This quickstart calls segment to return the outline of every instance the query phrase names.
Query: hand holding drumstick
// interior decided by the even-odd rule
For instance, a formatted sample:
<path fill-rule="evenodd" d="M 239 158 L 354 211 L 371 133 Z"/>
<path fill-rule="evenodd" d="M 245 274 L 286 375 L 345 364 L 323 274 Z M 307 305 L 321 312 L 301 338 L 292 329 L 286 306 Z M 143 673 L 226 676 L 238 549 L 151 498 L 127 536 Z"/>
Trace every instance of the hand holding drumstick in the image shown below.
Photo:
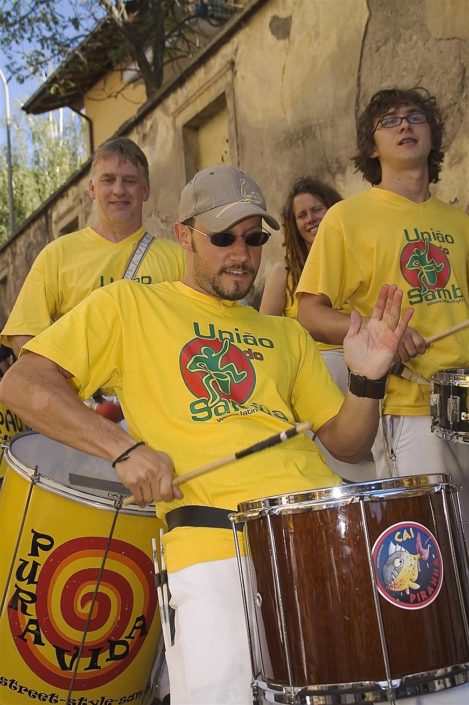
<path fill-rule="evenodd" d="M 135 498 L 135 502 L 143 506 L 150 503 L 155 499 L 167 501 L 174 499 L 181 499 L 183 495 L 177 486 L 173 486 L 174 468 L 171 458 L 164 452 L 155 450 L 143 444 L 136 444 L 128 450 L 125 458 L 115 463 L 114 467 L 120 480 L 132 493 Z"/>
<path fill-rule="evenodd" d="M 310 421 L 299 423 L 288 429 L 265 439 L 244 449 L 222 457 L 218 459 L 178 477 L 173 478 L 171 482 L 175 498 L 181 498 L 182 496 L 178 486 L 192 479 L 252 454 L 273 446 L 283 442 L 294 436 L 311 429 L 312 425 Z M 137 494 L 126 498 L 123 503 L 125 506 L 133 503 L 144 504 L 150 503 L 147 499 L 138 500 L 139 494 Z M 160 498 L 156 496 L 156 499 Z"/>
<path fill-rule="evenodd" d="M 400 362 L 406 362 L 420 354 L 424 354 L 429 346 L 433 343 L 469 327 L 469 319 L 455 325 L 448 329 L 425 339 L 416 329 L 409 327 L 405 333 L 398 348 L 398 356 Z"/>

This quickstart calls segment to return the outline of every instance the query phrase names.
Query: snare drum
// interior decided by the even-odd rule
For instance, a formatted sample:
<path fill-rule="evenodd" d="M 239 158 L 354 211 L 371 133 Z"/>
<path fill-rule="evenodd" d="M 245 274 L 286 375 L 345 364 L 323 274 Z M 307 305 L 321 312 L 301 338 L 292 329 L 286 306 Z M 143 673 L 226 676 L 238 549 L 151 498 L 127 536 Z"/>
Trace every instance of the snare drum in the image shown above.
<path fill-rule="evenodd" d="M 468 401 L 469 381 L 469 369 L 465 368 L 444 369 L 432 375 L 431 413 L 432 417 L 432 423 L 431 430 L 439 437 L 448 440 L 460 442 L 469 442 L 469 405 Z"/>
<path fill-rule="evenodd" d="M 32 431 L 15 437 L 6 451 L 7 469 L 0 499 L 0 528 L 2 559 L 0 566 L 0 642 L 3 648 L 0 674 L 0 702 L 4 705 L 23 705 L 32 698 L 49 702 L 92 703 L 143 702 L 146 690 L 154 686 L 148 682 L 161 631 L 156 595 L 151 543 L 153 537 L 159 538 L 160 521 L 156 517 L 154 508 L 121 507 L 121 493 L 127 490 L 120 484 L 110 463 L 60 444 Z"/>
<path fill-rule="evenodd" d="M 379 702 L 452 687 L 469 681 L 469 607 L 468 564 L 457 501 L 457 491 L 446 474 L 389 479 L 267 498 L 241 504 L 231 518 L 236 526 L 243 529 L 248 559 L 241 577 L 251 649 L 255 691 L 260 691 L 267 701 L 282 703 L 322 703 Z M 239 557 L 238 535 L 234 532 Z"/>

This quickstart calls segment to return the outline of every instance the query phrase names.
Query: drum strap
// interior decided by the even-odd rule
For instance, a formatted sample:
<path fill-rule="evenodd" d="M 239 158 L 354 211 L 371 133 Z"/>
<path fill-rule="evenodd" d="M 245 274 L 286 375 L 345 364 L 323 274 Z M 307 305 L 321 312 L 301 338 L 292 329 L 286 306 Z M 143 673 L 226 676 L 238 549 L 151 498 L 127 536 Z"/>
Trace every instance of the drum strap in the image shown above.
<path fill-rule="evenodd" d="M 147 232 L 145 232 L 139 240 L 122 274 L 122 279 L 128 279 L 133 280 L 149 248 L 155 239 L 152 235 Z M 103 400 L 103 393 L 101 389 L 98 389 L 92 397 L 100 404 Z"/>
<path fill-rule="evenodd" d="M 228 510 L 221 508 L 206 506 L 198 506 L 192 505 L 177 508 L 168 512 L 165 518 L 168 525 L 168 532 L 177 527 L 200 527 L 232 530 L 232 524 L 228 517 L 236 510 Z M 237 526 L 236 529 L 241 532 L 243 528 Z"/>
<path fill-rule="evenodd" d="M 136 273 L 148 250 L 155 238 L 147 232 L 145 232 L 137 244 L 123 272 L 122 279 L 134 279 Z"/>

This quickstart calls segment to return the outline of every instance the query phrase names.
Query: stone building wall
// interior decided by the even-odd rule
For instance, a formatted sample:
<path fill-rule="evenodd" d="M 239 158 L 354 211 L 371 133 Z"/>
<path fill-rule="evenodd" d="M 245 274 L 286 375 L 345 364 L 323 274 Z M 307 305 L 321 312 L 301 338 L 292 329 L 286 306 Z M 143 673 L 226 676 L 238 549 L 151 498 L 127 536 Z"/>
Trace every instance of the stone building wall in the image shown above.
<path fill-rule="evenodd" d="M 469 18 L 466 0 L 332 0 L 254 0 L 249 5 L 253 11 L 240 22 L 235 32 L 229 32 L 194 62 L 193 66 L 127 123 L 123 132 L 137 141 L 149 157 L 152 193 L 144 211 L 146 228 L 160 237 L 172 237 L 171 228 L 176 216 L 179 192 L 188 178 L 206 160 L 211 124 L 220 160 L 238 165 L 258 180 L 265 193 L 271 211 L 278 215 L 291 183 L 297 176 L 308 173 L 331 183 L 346 197 L 368 187 L 354 171 L 351 159 L 355 150 L 355 122 L 357 114 L 375 90 L 393 85 L 407 87 L 424 86 L 437 96 L 446 118 L 446 157 L 440 182 L 433 191 L 469 213 L 469 107 L 468 100 Z M 70 225 L 89 223 L 90 205 L 86 192 L 88 173 L 87 166 L 20 231 L 18 235 L 0 250 L 0 324 L 4 320 L 33 259 L 47 241 L 68 230 Z M 281 235 L 276 235 L 265 248 L 263 266 L 256 286 L 260 289 L 266 269 L 282 254 Z"/>

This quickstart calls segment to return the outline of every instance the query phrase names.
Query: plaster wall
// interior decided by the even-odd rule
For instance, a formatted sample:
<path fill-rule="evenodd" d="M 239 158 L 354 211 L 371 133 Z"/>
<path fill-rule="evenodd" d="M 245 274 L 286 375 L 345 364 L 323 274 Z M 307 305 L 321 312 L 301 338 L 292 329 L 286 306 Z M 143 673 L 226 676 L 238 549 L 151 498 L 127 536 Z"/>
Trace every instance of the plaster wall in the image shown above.
<path fill-rule="evenodd" d="M 229 139 L 229 153 L 225 160 L 238 165 L 258 180 L 264 191 L 271 211 L 278 216 L 291 183 L 297 176 L 308 173 L 331 183 L 346 197 L 368 187 L 359 174 L 354 174 L 351 158 L 355 150 L 355 119 L 374 91 L 393 85 L 408 87 L 422 84 L 437 96 L 446 120 L 446 156 L 440 183 L 432 188 L 438 195 L 469 213 L 469 110 L 468 101 L 469 17 L 465 0 L 352 0 L 268 0 L 215 52 L 209 53 L 153 110 L 141 113 L 124 132 L 139 143 L 149 158 L 152 192 L 145 209 L 145 227 L 157 236 L 172 237 L 171 227 L 176 217 L 179 194 L 193 167 L 184 138 L 184 128 L 223 98 L 225 109 L 225 126 Z M 80 176 L 13 240 L 0 250 L 0 316 L 5 316 L 37 251 L 50 239 L 56 237 L 73 212 L 79 216 L 81 226 L 90 219 L 90 205 L 86 195 L 87 170 Z M 265 248 L 263 265 L 256 285 L 259 291 L 267 268 L 282 254 L 280 233 Z M 222 130 L 218 119 L 214 118 L 217 136 Z"/>
<path fill-rule="evenodd" d="M 124 83 L 121 76 L 126 74 L 125 69 L 117 69 L 94 86 L 85 97 L 84 103 L 86 116 L 92 121 L 94 143 L 95 149 L 101 144 L 128 119 L 135 115 L 136 111 L 146 100 L 145 88 L 142 81 L 131 83 Z M 131 71 L 127 69 L 128 81 L 130 81 Z"/>

